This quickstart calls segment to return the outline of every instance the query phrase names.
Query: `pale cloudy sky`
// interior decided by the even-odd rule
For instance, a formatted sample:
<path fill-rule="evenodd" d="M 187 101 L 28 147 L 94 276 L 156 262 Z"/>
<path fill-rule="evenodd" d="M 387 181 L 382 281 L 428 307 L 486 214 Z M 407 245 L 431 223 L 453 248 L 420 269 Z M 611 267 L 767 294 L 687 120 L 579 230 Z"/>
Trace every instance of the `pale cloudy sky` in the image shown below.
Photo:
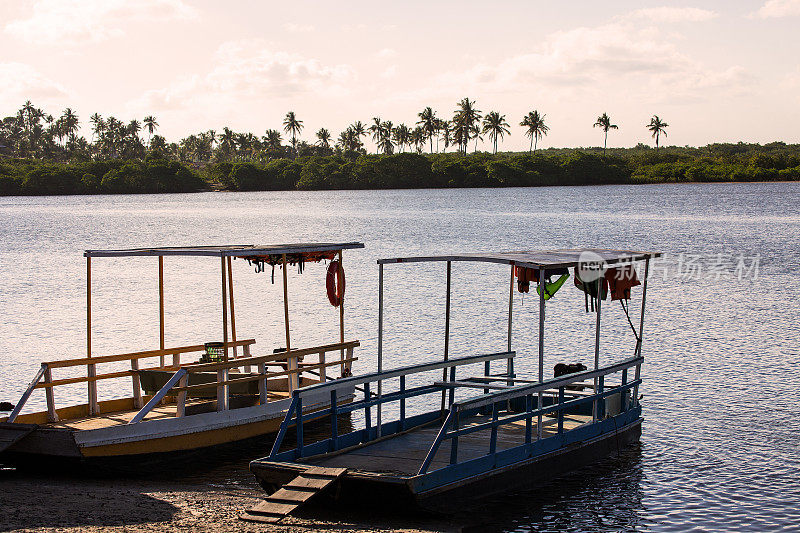
<path fill-rule="evenodd" d="M 497 0 L 493 2 L 467 0 L 343 1 L 67 0 L 0 0 L 0 116 L 12 115 L 27 98 L 54 115 L 71 105 L 84 123 L 94 111 L 126 120 L 155 114 L 165 137 L 174 141 L 192 132 L 225 126 L 262 135 L 266 128 L 279 128 L 286 111 L 294 110 L 305 123 L 303 138 L 314 141 L 313 132 L 323 126 L 337 134 L 354 120 L 370 121 L 372 116 L 413 125 L 421 108 L 429 106 L 448 119 L 463 96 L 476 100 L 478 110 L 502 112 L 513 126 L 501 149 L 526 149 L 528 142 L 517 123 L 532 108 L 546 114 L 551 131 L 540 146 L 588 146 L 602 143 L 600 131 L 591 127 L 598 114 L 608 112 L 621 130 L 610 133 L 609 146 L 628 146 L 651 141 L 644 127 L 654 113 L 670 123 L 668 144 L 701 145 L 717 141 L 800 141 L 800 0 L 739 0 L 674 3 L 642 1 L 571 1 Z"/>

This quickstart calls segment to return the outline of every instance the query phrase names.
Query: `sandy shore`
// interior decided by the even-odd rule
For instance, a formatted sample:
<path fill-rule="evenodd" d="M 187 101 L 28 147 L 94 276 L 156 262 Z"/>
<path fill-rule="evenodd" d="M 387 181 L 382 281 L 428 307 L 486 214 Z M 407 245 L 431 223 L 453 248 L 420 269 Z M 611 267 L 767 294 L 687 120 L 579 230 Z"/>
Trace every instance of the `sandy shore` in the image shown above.
<path fill-rule="evenodd" d="M 136 532 L 143 531 L 276 531 L 283 532 L 304 531 L 459 531 L 457 527 L 445 520 L 432 518 L 405 518 L 401 516 L 375 516 L 366 511 L 342 511 L 315 509 L 286 519 L 279 525 L 255 524 L 239 520 L 238 515 L 265 495 L 256 484 L 199 484 L 130 479 L 79 479 L 36 476 L 5 470 L 0 472 L 0 531 L 85 531 L 89 532 L 104 531 Z"/>

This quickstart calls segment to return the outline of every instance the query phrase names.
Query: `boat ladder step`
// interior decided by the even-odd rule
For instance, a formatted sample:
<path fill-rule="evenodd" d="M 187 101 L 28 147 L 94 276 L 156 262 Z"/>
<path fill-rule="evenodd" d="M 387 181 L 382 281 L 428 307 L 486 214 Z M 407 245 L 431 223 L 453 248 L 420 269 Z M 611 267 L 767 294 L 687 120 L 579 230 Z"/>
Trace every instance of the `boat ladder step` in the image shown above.
<path fill-rule="evenodd" d="M 11 447 L 17 442 L 31 433 L 40 426 L 33 424 L 7 423 L 0 423 L 0 453 Z"/>
<path fill-rule="evenodd" d="M 300 474 L 264 500 L 260 502 L 240 515 L 240 519 L 254 522 L 277 523 L 316 495 L 335 482 L 346 472 L 347 468 L 333 468 L 313 467 Z"/>

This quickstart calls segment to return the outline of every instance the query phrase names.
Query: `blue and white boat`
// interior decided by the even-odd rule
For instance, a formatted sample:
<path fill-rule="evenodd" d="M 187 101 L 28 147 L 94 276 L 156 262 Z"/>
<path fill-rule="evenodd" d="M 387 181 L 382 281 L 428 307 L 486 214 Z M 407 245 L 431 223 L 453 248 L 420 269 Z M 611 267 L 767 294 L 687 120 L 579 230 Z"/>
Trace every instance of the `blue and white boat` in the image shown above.
<path fill-rule="evenodd" d="M 292 401 L 269 457 L 251 462 L 250 469 L 270 496 L 243 518 L 274 520 L 318 494 L 342 502 L 408 504 L 438 510 L 464 506 L 469 499 L 529 487 L 601 459 L 639 440 L 643 421 L 640 397 L 644 319 L 650 262 L 660 253 L 619 250 L 584 249 L 580 250 L 528 251 L 379 259 L 378 372 L 321 383 L 292 391 Z M 384 302 L 384 267 L 411 268 L 411 264 L 445 262 L 447 281 L 444 353 L 440 360 L 385 370 L 383 366 Z M 452 264 L 460 262 L 494 263 L 511 269 L 508 309 L 508 339 L 498 352 L 450 358 L 449 349 Z M 561 303 L 554 294 L 571 274 L 585 295 L 587 310 L 596 314 L 593 364 L 556 367 L 556 377 L 544 378 L 545 314 L 548 307 Z M 538 370 L 531 375 L 515 372 L 516 351 L 512 350 L 513 300 L 515 289 L 538 297 Z M 605 298 L 620 300 L 635 340 L 633 353 L 606 364 L 600 365 L 601 307 Z M 303 407 L 310 397 L 331 396 L 325 411 L 330 423 L 324 434 L 304 432 L 304 424 L 321 413 L 306 414 Z M 638 306 L 629 306 L 632 288 L 641 285 Z M 340 399 L 354 388 L 363 392 L 353 402 Z M 352 420 L 342 424 L 343 415 L 355 414 Z"/>

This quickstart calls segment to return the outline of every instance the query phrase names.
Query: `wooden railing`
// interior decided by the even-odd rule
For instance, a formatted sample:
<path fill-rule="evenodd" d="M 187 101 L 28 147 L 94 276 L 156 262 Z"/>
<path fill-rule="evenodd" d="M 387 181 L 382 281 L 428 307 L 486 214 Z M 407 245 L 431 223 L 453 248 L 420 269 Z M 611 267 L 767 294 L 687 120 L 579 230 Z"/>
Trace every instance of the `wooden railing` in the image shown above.
<path fill-rule="evenodd" d="M 52 422 L 58 421 L 54 395 L 54 387 L 79 383 L 95 384 L 102 380 L 131 377 L 134 403 L 134 407 L 140 409 L 143 404 L 139 374 L 139 370 L 175 370 L 180 368 L 182 355 L 205 351 L 205 345 L 192 345 L 160 350 L 152 350 L 86 358 L 67 359 L 43 362 L 39 371 L 22 396 L 8 418 L 8 422 L 14 422 L 30 396 L 35 389 L 45 389 L 48 419 Z M 112 363 L 130 360 L 131 369 L 100 374 L 87 371 L 87 375 L 53 380 L 52 369 L 85 366 L 89 369 L 96 369 L 97 365 Z M 255 343 L 254 338 L 226 343 L 228 348 L 243 347 L 244 357 L 235 359 L 239 361 L 249 356 L 250 346 Z M 89 412 L 99 413 L 96 388 L 90 387 L 89 398 Z M 140 360 L 158 357 L 161 364 L 154 367 L 140 368 Z M 164 357 L 172 355 L 172 365 L 164 366 Z"/>
<path fill-rule="evenodd" d="M 343 377 L 349 374 L 351 365 L 357 358 L 353 357 L 353 349 L 361 345 L 359 341 L 346 342 L 288 351 L 262 356 L 250 356 L 219 362 L 182 365 L 165 384 L 139 411 L 128 424 L 140 423 L 162 399 L 171 395 L 177 395 L 176 417 L 185 416 L 187 396 L 189 392 L 215 388 L 217 392 L 217 411 L 229 410 L 230 385 L 258 381 L 260 405 L 266 404 L 268 400 L 268 378 L 286 377 L 290 395 L 301 387 L 301 375 L 305 372 L 320 370 L 316 374 L 321 385 L 328 381 L 327 368 L 337 366 L 342 369 Z M 216 382 L 188 385 L 190 374 L 213 372 L 217 373 Z M 255 366 L 257 370 L 256 374 L 232 379 L 230 369 Z M 301 363 L 304 356 L 318 354 L 319 363 Z M 268 366 L 278 366 L 287 369 L 273 372 L 266 371 Z M 327 360 L 327 353 L 338 353 L 340 357 Z"/>

